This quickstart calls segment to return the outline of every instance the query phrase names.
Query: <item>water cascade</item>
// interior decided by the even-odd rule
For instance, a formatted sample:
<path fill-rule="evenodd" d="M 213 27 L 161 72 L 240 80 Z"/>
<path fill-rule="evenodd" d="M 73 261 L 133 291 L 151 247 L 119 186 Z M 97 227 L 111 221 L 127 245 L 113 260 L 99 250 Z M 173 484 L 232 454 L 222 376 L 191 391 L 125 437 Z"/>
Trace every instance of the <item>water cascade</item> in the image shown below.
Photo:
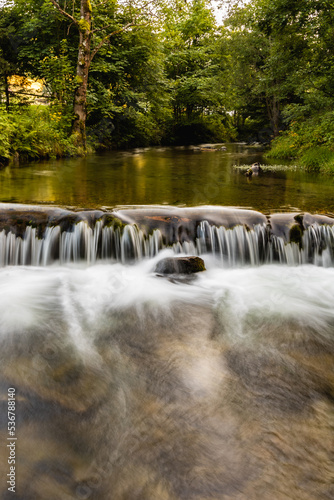
<path fill-rule="evenodd" d="M 197 255 L 212 254 L 226 267 L 278 263 L 296 265 L 310 263 L 327 267 L 334 265 L 334 219 L 325 218 L 325 223 L 319 223 L 316 218 L 304 228 L 302 215 L 281 214 L 281 224 L 278 231 L 273 231 L 271 217 L 277 227 L 277 213 L 264 221 L 252 223 L 254 212 L 249 211 L 249 220 L 238 218 L 238 210 L 230 211 L 236 219 L 231 223 L 230 219 L 225 225 L 216 225 L 214 221 L 200 220 L 198 213 L 190 220 L 191 212 L 187 215 L 187 227 L 180 229 L 178 220 L 170 220 L 170 228 L 174 223 L 176 229 L 172 235 L 166 234 L 165 227 L 154 227 L 157 218 L 154 213 L 149 215 L 151 224 L 148 228 L 131 221 L 127 222 L 127 211 L 123 210 L 121 214 L 113 213 L 113 222 L 121 220 L 123 224 L 107 223 L 98 211 L 99 219 L 91 220 L 85 219 L 67 223 L 64 229 L 61 224 L 46 225 L 43 229 L 37 225 L 25 225 L 19 234 L 9 228 L 0 230 L 0 266 L 15 265 L 25 265 L 44 266 L 57 262 L 61 264 L 83 261 L 90 265 L 100 260 L 115 261 L 125 263 L 155 256 L 163 249 L 171 248 L 175 254 Z M 143 213 L 139 208 L 136 215 Z M 189 219 L 193 225 L 189 229 Z M 201 218 L 206 217 L 203 210 Z M 288 226 L 285 220 L 288 215 Z"/>
<path fill-rule="evenodd" d="M 180 208 L 170 207 L 146 207 L 111 210 L 74 211 L 55 208 L 0 205 L 0 443 L 0 499 L 33 500 L 317 500 L 334 498 L 333 432 L 334 423 L 334 218 L 300 213 L 271 214 L 221 207 Z M 207 270 L 188 276 L 154 273 L 157 263 L 179 254 L 202 255 Z"/>

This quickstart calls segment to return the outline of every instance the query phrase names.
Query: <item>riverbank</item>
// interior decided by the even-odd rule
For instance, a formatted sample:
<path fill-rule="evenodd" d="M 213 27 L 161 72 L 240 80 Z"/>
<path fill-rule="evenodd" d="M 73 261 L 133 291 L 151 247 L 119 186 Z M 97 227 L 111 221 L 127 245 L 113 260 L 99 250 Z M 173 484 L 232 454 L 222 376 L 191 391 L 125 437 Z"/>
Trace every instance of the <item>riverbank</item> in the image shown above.
<path fill-rule="evenodd" d="M 328 112 L 305 119 L 296 120 L 291 122 L 288 129 L 284 131 L 272 142 L 270 151 L 265 155 L 268 159 L 281 160 L 291 160 L 301 167 L 308 171 L 319 172 L 329 174 L 334 174 L 334 148 L 333 139 L 334 135 L 333 116 L 332 112 Z"/>
<path fill-rule="evenodd" d="M 24 161 L 32 161 L 40 159 L 52 159 L 64 157 L 70 157 L 81 156 L 87 152 L 93 152 L 93 147 L 88 143 L 86 152 L 83 147 L 76 144 L 76 137 L 70 134 L 70 118 L 46 106 L 35 106 L 31 105 L 16 113 L 0 113 L 0 166 L 4 166 L 12 161 L 17 163 Z"/>
<path fill-rule="evenodd" d="M 130 123 L 126 131 L 120 131 L 111 123 L 103 125 L 102 121 L 98 127 L 93 125 L 87 127 L 87 137 L 86 146 L 82 145 L 75 134 L 71 133 L 73 117 L 71 113 L 65 113 L 56 107 L 37 105 L 29 105 L 11 113 L 0 112 L 0 168 L 11 162 L 18 163 L 47 159 L 81 157 L 95 152 L 111 150 L 128 149 L 136 147 L 146 147 L 158 145 L 177 146 L 206 143 L 220 143 L 228 141 L 235 141 L 237 136 L 235 129 L 231 126 L 225 126 L 217 115 L 188 120 L 175 121 L 171 119 L 162 125 L 158 134 L 152 134 L 138 123 Z"/>

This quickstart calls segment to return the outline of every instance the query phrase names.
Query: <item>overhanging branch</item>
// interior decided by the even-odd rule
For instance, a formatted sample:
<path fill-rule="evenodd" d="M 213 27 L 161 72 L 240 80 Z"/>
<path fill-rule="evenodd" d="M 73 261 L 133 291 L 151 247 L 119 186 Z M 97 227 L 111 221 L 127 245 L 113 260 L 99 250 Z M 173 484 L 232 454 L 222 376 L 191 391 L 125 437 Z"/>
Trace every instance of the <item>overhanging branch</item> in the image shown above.
<path fill-rule="evenodd" d="M 110 37 L 116 34 L 120 33 L 124 31 L 131 26 L 134 26 L 135 24 L 135 20 L 134 20 L 129 23 L 121 28 L 108 34 L 108 35 L 104 37 L 94 50 L 91 52 L 90 61 L 92 61 L 92 60 L 96 54 L 107 41 Z"/>
<path fill-rule="evenodd" d="M 146 10 L 148 6 L 149 6 L 155 3 L 155 0 L 147 0 L 141 7 L 140 12 L 133 19 L 133 20 L 121 28 L 110 33 L 103 38 L 96 48 L 92 50 L 90 58 L 90 63 L 95 55 L 108 40 L 114 35 L 123 32 L 130 27 L 133 26 L 140 27 L 145 26 L 149 23 L 140 24 L 142 25 L 137 25 L 136 23 L 142 12 Z M 97 28 L 91 31 L 93 33 L 107 29 L 111 25 L 101 28 Z M 150 12 L 150 16 L 154 16 L 154 12 Z M 50 1 L 56 1 L 52 0 Z"/>
<path fill-rule="evenodd" d="M 51 0 L 52 3 L 61 14 L 69 19 L 74 23 L 77 25 L 78 25 L 78 21 L 71 15 L 66 12 L 66 11 L 62 9 L 58 3 L 57 4 L 56 0 Z"/>

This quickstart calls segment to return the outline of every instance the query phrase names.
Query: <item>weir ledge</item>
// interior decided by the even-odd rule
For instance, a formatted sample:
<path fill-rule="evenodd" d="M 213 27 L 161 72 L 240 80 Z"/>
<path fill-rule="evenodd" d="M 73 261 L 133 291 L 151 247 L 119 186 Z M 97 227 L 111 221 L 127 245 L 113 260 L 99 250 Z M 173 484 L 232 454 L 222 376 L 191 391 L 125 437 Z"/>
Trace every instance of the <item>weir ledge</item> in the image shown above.
<path fill-rule="evenodd" d="M 155 230 L 160 230 L 167 245 L 177 242 L 194 241 L 197 234 L 197 228 L 203 221 L 211 226 L 222 227 L 229 229 L 241 226 L 251 231 L 257 225 L 266 226 L 268 236 L 273 235 L 283 238 L 285 242 L 298 242 L 304 230 L 313 226 L 334 225 L 334 217 L 326 215 L 305 213 L 275 213 L 268 216 L 254 210 L 229 207 L 214 206 L 186 207 L 159 206 L 153 207 L 130 207 L 108 210 L 75 210 L 39 205 L 27 205 L 0 203 L 0 231 L 10 232 L 18 236 L 23 236 L 27 227 L 33 227 L 37 228 L 38 237 L 42 238 L 47 227 L 59 226 L 62 231 L 70 231 L 78 222 L 86 222 L 92 229 L 97 221 L 101 221 L 102 227 L 107 226 L 122 227 L 126 225 L 135 225 L 147 236 Z"/>

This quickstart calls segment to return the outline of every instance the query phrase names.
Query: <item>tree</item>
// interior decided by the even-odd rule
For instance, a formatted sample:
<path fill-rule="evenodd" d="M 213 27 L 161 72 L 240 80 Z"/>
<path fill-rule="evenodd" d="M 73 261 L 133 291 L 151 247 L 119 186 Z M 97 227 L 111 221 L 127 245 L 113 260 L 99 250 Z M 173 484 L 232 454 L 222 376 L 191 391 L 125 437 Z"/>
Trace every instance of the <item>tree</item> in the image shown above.
<path fill-rule="evenodd" d="M 170 13 L 166 21 L 164 45 L 166 56 L 166 64 L 167 76 L 172 84 L 173 92 L 173 106 L 175 119 L 180 120 L 184 115 L 189 119 L 215 106 L 219 106 L 221 94 L 218 89 L 217 60 L 217 55 L 215 54 L 216 28 L 214 17 L 211 11 L 206 4 L 205 0 L 195 0 L 188 4 L 175 16 L 174 12 Z"/>
<path fill-rule="evenodd" d="M 98 52 L 110 39 L 114 35 L 131 27 L 139 25 L 141 20 L 151 13 L 150 8 L 153 1 L 149 1 L 144 3 L 139 3 L 134 7 L 131 3 L 122 21 L 118 24 L 115 18 L 116 8 L 116 3 L 112 2 L 94 6 L 90 0 L 80 0 L 79 10 L 71 14 L 65 10 L 66 1 L 62 7 L 56 0 L 50 0 L 53 5 L 62 16 L 75 25 L 79 33 L 79 39 L 76 72 L 76 83 L 77 85 L 74 98 L 74 116 L 73 131 L 77 136 L 79 143 L 86 144 L 87 97 L 89 70 L 93 59 Z"/>
<path fill-rule="evenodd" d="M 114 35 L 108 44 L 104 45 L 94 59 L 90 71 L 90 83 L 87 96 L 89 136 L 95 138 L 106 147 L 111 145 L 120 147 L 138 146 L 159 143 L 164 131 L 166 121 L 170 115 L 169 102 L 169 85 L 164 73 L 164 55 L 162 51 L 161 38 L 158 33 L 152 32 L 150 25 L 137 30 L 126 30 Z"/>
<path fill-rule="evenodd" d="M 3 7 L 0 22 L 0 89 L 3 87 L 5 96 L 5 104 L 7 112 L 9 111 L 10 102 L 9 77 L 20 72 L 19 68 L 18 57 L 16 33 L 17 25 L 17 15 L 10 9 Z"/>
<path fill-rule="evenodd" d="M 235 5 L 225 24 L 229 30 L 232 45 L 237 47 L 237 51 L 230 49 L 234 56 L 232 61 L 241 60 L 244 56 L 246 71 L 251 77 L 247 91 L 249 98 L 244 94 L 246 104 L 250 104 L 252 99 L 256 98 L 261 108 L 265 107 L 274 138 L 278 136 L 282 123 L 282 110 L 287 104 L 297 100 L 302 82 L 302 76 L 309 57 L 309 51 L 307 35 L 304 20 L 306 2 L 279 0 L 254 0 L 251 5 L 241 6 Z M 235 81 L 232 86 L 239 85 Z"/>

